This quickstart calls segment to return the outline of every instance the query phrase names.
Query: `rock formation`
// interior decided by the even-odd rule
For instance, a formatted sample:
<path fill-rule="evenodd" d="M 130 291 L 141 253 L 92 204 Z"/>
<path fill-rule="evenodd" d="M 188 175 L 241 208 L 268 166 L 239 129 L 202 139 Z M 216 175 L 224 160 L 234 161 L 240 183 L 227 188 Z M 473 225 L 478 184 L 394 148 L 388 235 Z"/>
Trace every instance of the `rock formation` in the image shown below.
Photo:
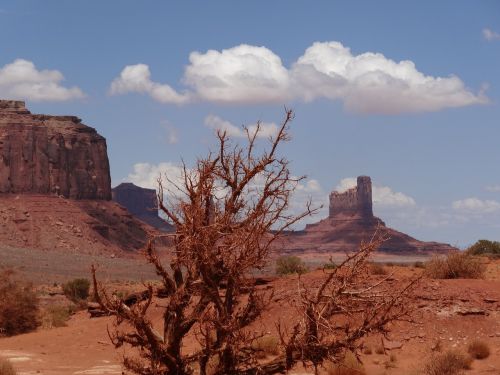
<path fill-rule="evenodd" d="M 52 250 L 56 249 L 87 253 L 119 253 L 123 251 L 135 251 L 143 248 L 151 234 L 158 234 L 156 230 L 149 225 L 137 219 L 123 207 L 111 200 L 111 183 L 106 141 L 96 130 L 81 123 L 79 118 L 72 116 L 53 116 L 32 114 L 26 108 L 24 102 L 0 100 L 0 244 L 7 247 Z"/>
<path fill-rule="evenodd" d="M 0 100 L 0 193 L 28 193 L 61 195 L 67 198 L 78 199 L 94 199 L 107 200 L 111 199 L 110 175 L 106 141 L 96 130 L 81 123 L 79 118 L 72 116 L 52 116 L 31 114 L 26 108 L 24 102 Z"/>
<path fill-rule="evenodd" d="M 344 192 L 333 191 L 330 195 L 329 216 L 317 223 L 307 225 L 303 231 L 299 231 L 289 234 L 283 244 L 284 252 L 296 253 L 313 252 L 333 252 L 355 251 L 363 240 L 368 242 L 378 228 L 385 231 L 390 238 L 381 246 L 380 251 L 395 254 L 410 254 L 414 255 L 452 251 L 457 249 L 449 245 L 435 242 L 422 242 L 395 230 L 387 227 L 383 221 L 373 215 L 372 202 L 372 189 L 370 177 L 361 176 L 357 178 L 357 186 Z"/>
<path fill-rule="evenodd" d="M 173 229 L 173 227 L 158 216 L 158 202 L 156 192 L 154 189 L 150 189 L 139 187 L 132 183 L 123 183 L 112 189 L 112 199 L 116 202 L 123 206 L 133 215 L 137 218 L 160 230 L 169 231 Z"/>

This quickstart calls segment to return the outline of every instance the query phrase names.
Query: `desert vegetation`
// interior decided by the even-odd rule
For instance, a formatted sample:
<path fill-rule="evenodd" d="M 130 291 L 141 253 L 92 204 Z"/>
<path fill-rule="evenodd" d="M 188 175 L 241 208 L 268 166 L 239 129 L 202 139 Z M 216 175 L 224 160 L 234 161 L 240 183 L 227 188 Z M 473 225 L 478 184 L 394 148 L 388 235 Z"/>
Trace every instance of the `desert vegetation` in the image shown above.
<path fill-rule="evenodd" d="M 288 275 L 293 274 L 301 274 L 306 273 L 308 269 L 306 265 L 300 257 L 294 256 L 286 255 L 288 256 L 283 256 L 279 257 L 276 261 L 276 274 L 280 276 Z"/>
<path fill-rule="evenodd" d="M 0 375 L 15 375 L 17 374 L 14 368 L 10 362 L 6 359 L 4 359 L 0 357 Z"/>
<path fill-rule="evenodd" d="M 496 258 L 500 258 L 500 242 L 496 241 L 491 241 L 482 239 L 478 241 L 466 250 L 467 254 L 479 256 L 486 256 Z"/>
<path fill-rule="evenodd" d="M 454 252 L 444 256 L 435 256 L 425 264 L 425 272 L 428 277 L 438 279 L 446 279 L 469 278 L 473 279 L 482 278 L 486 269 L 486 267 L 479 258 L 464 252 Z"/>
<path fill-rule="evenodd" d="M 433 355 L 424 367 L 424 375 L 456 375 L 463 374 L 463 370 L 471 369 L 472 359 L 468 354 L 458 350 L 447 350 L 447 351 Z"/>
<path fill-rule="evenodd" d="M 77 278 L 67 282 L 62 285 L 63 292 L 66 297 L 70 300 L 75 303 L 79 303 L 87 299 L 89 295 L 90 283 L 88 279 L 81 278 Z"/>
<path fill-rule="evenodd" d="M 467 347 L 467 351 L 472 358 L 481 360 L 486 358 L 489 357 L 490 353 L 490 349 L 487 343 L 484 341 L 477 339 L 476 339 L 469 343 Z"/>
<path fill-rule="evenodd" d="M 272 291 L 257 289 L 250 274 L 268 263 L 272 246 L 285 229 L 315 211 L 309 203 L 299 215 L 289 215 L 289 197 L 302 177 L 293 177 L 288 168 L 288 160 L 278 155 L 279 145 L 289 139 L 288 126 L 293 117 L 292 111 L 287 111 L 277 135 L 270 139 L 269 149 L 259 153 L 256 141 L 260 126 L 255 132 L 245 129 L 247 136 L 246 146 L 232 145 L 225 132 L 218 132 L 218 150 L 197 161 L 194 169 L 183 168 L 182 184 L 175 184 L 175 191 L 167 191 L 160 179 L 158 196 L 160 208 L 176 228 L 171 238 L 174 244 L 168 268 L 162 265 L 151 240 L 145 251 L 146 257 L 162 280 L 162 293 L 168 300 L 163 304 L 163 328 L 160 333 L 148 318 L 148 311 L 153 304 L 154 286 L 149 284 L 143 301 L 130 306 L 98 284 L 95 267 L 93 270 L 94 298 L 105 313 L 116 316 L 117 328 L 112 335 L 113 345 L 137 348 L 139 355 L 124 358 L 124 366 L 135 374 L 167 373 L 174 375 L 191 374 L 195 366 L 201 374 L 270 374 L 282 372 L 300 362 L 317 370 L 325 362 L 340 363 L 352 352 L 355 358 L 362 347 L 361 339 L 368 334 L 385 333 L 389 323 L 408 316 L 406 299 L 416 280 L 397 288 L 387 285 L 387 280 L 370 280 L 368 258 L 386 238 L 378 232 L 369 243 L 362 244 L 360 250 L 350 255 L 333 270 L 325 270 L 324 278 L 316 288 L 300 281 L 296 308 L 300 312 L 293 324 L 278 322 L 280 355 L 262 362 L 262 345 L 255 345 L 263 334 L 248 329 L 264 312 L 272 296 Z M 182 351 L 183 343 L 188 335 L 194 335 L 198 345 L 190 352 Z M 120 329 L 124 322 L 133 330 Z"/>
<path fill-rule="evenodd" d="M 38 300 L 36 294 L 33 289 L 32 285 L 17 278 L 12 271 L 4 270 L 0 275 L 0 302 L 0 335 L 10 336 L 31 331 L 37 328 L 40 323 L 38 317 L 39 311 Z"/>

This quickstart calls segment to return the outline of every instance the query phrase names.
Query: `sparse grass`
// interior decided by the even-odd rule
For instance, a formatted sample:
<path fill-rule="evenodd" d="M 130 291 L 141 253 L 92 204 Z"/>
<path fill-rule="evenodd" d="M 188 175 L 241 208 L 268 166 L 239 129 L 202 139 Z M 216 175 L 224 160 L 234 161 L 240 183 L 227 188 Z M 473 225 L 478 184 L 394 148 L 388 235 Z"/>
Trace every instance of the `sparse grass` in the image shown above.
<path fill-rule="evenodd" d="M 39 324 L 38 315 L 39 310 L 38 303 L 38 298 L 33 290 L 32 285 L 21 280 L 14 279 L 12 271 L 2 271 L 0 275 L 0 335 L 10 336 L 31 331 L 37 328 Z"/>
<path fill-rule="evenodd" d="M 272 336 L 264 336 L 255 340 L 252 346 L 253 349 L 257 351 L 257 358 L 265 358 L 269 355 L 278 355 L 280 352 L 279 341 L 276 337 Z"/>
<path fill-rule="evenodd" d="M 435 256 L 425 264 L 425 272 L 428 277 L 436 279 L 448 279 L 467 278 L 474 279 L 481 278 L 485 272 L 486 266 L 477 258 L 466 253 L 458 252 L 453 252 L 444 257 Z"/>
<path fill-rule="evenodd" d="M 388 273 L 384 266 L 382 264 L 373 262 L 371 263 L 370 264 L 370 272 L 374 275 L 387 275 Z"/>
<path fill-rule="evenodd" d="M 470 342 L 467 347 L 467 351 L 472 358 L 481 360 L 486 358 L 489 357 L 490 353 L 490 349 L 487 343 L 481 340 L 477 339 Z"/>
<path fill-rule="evenodd" d="M 77 278 L 66 283 L 62 285 L 63 291 L 67 298 L 76 303 L 87 299 L 89 295 L 90 281 L 87 279 L 81 278 Z"/>
<path fill-rule="evenodd" d="M 431 357 L 426 365 L 425 364 L 424 371 L 424 375 L 456 375 L 463 374 L 463 370 L 470 369 L 473 359 L 468 355 L 460 351 L 456 350 L 449 350 L 445 352 L 437 354 Z"/>
<path fill-rule="evenodd" d="M 53 305 L 55 306 L 50 306 L 45 309 L 42 315 L 42 326 L 45 328 L 51 328 L 62 327 L 66 326 L 66 322 L 68 321 L 70 317 L 73 312 L 71 308 L 67 306 L 63 306 Z"/>
<path fill-rule="evenodd" d="M 340 363 L 335 363 L 329 362 L 325 365 L 326 375 L 366 375 L 366 372 L 363 366 L 357 359 L 355 355 L 351 352 L 347 352 L 344 360 Z"/>
<path fill-rule="evenodd" d="M 300 274 L 307 273 L 308 269 L 304 262 L 299 257 L 295 256 L 282 256 L 277 259 L 276 264 L 276 274 L 282 276 L 292 274 Z"/>
<path fill-rule="evenodd" d="M 17 374 L 11 363 L 6 359 L 0 358 L 0 375 L 15 375 Z"/>

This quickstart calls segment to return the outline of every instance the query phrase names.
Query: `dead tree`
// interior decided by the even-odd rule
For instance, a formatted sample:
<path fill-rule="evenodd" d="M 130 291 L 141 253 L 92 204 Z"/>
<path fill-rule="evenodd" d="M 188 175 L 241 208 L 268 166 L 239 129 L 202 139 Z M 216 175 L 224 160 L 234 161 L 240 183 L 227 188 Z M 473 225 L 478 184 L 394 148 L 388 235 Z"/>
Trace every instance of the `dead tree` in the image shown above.
<path fill-rule="evenodd" d="M 296 186 L 305 177 L 295 177 L 290 174 L 288 160 L 278 155 L 278 146 L 289 139 L 288 128 L 294 113 L 288 109 L 276 136 L 269 138 L 269 149 L 259 153 L 257 142 L 261 129 L 258 123 L 255 130 L 246 129 L 247 141 L 246 146 L 232 145 L 225 132 L 217 132 L 218 150 L 197 161 L 196 166 L 189 170 L 184 164 L 181 183 L 169 182 L 175 186 L 174 191 L 164 191 L 165 184 L 159 179 L 159 207 L 175 227 L 174 242 L 169 268 L 162 264 L 150 241 L 145 251 L 148 260 L 155 268 L 162 281 L 168 300 L 163 312 L 163 325 L 161 333 L 148 319 L 148 311 L 152 305 L 153 289 L 150 285 L 147 300 L 130 307 L 121 300 L 108 295 L 97 283 L 94 270 L 95 299 L 106 313 L 116 316 L 118 324 L 125 322 L 132 326 L 130 330 L 116 330 L 111 336 L 116 347 L 126 345 L 139 349 L 140 356 L 125 358 L 124 365 L 136 374 L 162 374 L 181 375 L 193 373 L 193 364 L 197 363 L 200 374 L 205 375 L 210 367 L 211 374 L 238 374 L 258 366 L 251 343 L 256 338 L 245 330 L 264 310 L 268 296 L 257 291 L 255 285 L 248 282 L 249 273 L 265 266 L 273 243 L 286 229 L 313 211 L 308 204 L 303 213 L 294 216 L 288 213 L 290 197 Z M 195 335 L 199 346 L 191 352 L 183 352 L 183 342 L 188 335 Z"/>
<path fill-rule="evenodd" d="M 285 332 L 284 327 L 278 324 L 278 329 L 285 352 L 284 365 L 288 370 L 300 361 L 305 365 L 314 367 L 317 374 L 318 367 L 328 361 L 341 364 L 347 352 L 351 352 L 359 359 L 359 352 L 363 345 L 362 339 L 368 335 L 379 334 L 386 336 L 388 332 L 388 324 L 399 321 L 411 321 L 410 306 L 411 292 L 421 278 L 415 278 L 402 285 L 395 281 L 392 273 L 381 278 L 370 275 L 368 258 L 387 239 L 383 230 L 377 230 L 370 242 L 362 244 L 357 252 L 349 254 L 341 264 L 333 270 L 325 270 L 325 275 L 318 288 L 312 289 L 300 281 L 299 286 L 299 301 L 298 308 L 301 318 L 293 327 L 290 332 Z"/>
<path fill-rule="evenodd" d="M 374 332 L 384 333 L 388 323 L 406 316 L 404 300 L 412 284 L 398 291 L 390 287 L 389 278 L 376 281 L 366 276 L 367 259 L 384 238 L 378 237 L 350 256 L 334 271 L 325 271 L 325 278 L 318 290 L 299 283 L 300 301 L 298 319 L 289 332 L 282 325 L 279 330 L 284 353 L 268 363 L 259 362 L 252 344 L 258 337 L 248 327 L 261 316 L 270 299 L 270 295 L 260 291 L 253 282 L 249 282 L 251 272 L 263 267 L 269 259 L 271 247 L 282 233 L 296 222 L 314 211 L 309 203 L 302 214 L 289 215 L 290 196 L 303 177 L 292 177 L 288 161 L 278 155 L 278 147 L 288 139 L 288 126 L 293 117 L 292 111 L 286 111 L 286 115 L 276 135 L 270 139 L 269 149 L 261 152 L 257 142 L 260 126 L 254 131 L 246 130 L 247 140 L 245 146 L 233 145 L 224 132 L 218 132 L 218 150 L 199 160 L 193 169 L 184 166 L 181 182 L 170 181 L 174 191 L 166 191 L 164 183 L 159 181 L 159 207 L 175 227 L 169 265 L 163 265 L 150 240 L 144 255 L 154 267 L 162 282 L 162 294 L 167 297 L 161 304 L 163 325 L 154 327 L 149 313 L 153 308 L 153 287 L 149 285 L 145 300 L 129 306 L 121 299 L 108 295 L 98 283 L 93 268 L 94 298 L 105 314 L 116 316 L 117 327 L 109 333 L 116 347 L 128 346 L 137 351 L 124 359 L 124 366 L 135 374 L 148 375 L 184 375 L 196 372 L 202 375 L 226 375 L 239 374 L 252 375 L 282 373 L 300 361 L 318 368 L 326 360 L 339 361 L 348 349 L 356 353 L 362 338 Z M 198 344 L 186 351 L 185 344 L 187 338 L 195 338 Z"/>

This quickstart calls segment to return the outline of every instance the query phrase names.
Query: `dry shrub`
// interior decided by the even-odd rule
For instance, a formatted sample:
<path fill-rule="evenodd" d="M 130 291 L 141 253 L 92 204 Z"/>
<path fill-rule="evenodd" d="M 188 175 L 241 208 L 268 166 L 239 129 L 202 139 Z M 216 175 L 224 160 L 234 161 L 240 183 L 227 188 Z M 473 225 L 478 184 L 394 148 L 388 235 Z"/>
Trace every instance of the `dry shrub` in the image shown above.
<path fill-rule="evenodd" d="M 366 374 L 365 370 L 363 366 L 352 352 L 347 352 L 345 357 L 341 363 L 335 363 L 329 362 L 325 365 L 326 375 L 364 375 Z"/>
<path fill-rule="evenodd" d="M 469 343 L 467 347 L 467 350 L 471 357 L 475 359 L 484 359 L 490 356 L 490 349 L 487 343 L 483 341 L 476 339 Z"/>
<path fill-rule="evenodd" d="M 431 357 L 429 361 L 424 368 L 424 375 L 456 375 L 463 374 L 463 370 L 470 369 L 471 364 L 473 360 L 470 356 L 460 351 L 456 350 L 449 350 L 445 352 L 437 354 Z"/>
<path fill-rule="evenodd" d="M 72 308 L 65 306 L 60 306 L 54 305 L 56 306 L 50 306 L 45 309 L 42 315 L 42 327 L 47 328 L 64 327 L 69 319 L 72 313 Z"/>
<path fill-rule="evenodd" d="M 370 264 L 370 272 L 374 275 L 387 275 L 388 273 L 384 266 L 382 264 L 373 262 L 371 263 Z"/>
<path fill-rule="evenodd" d="M 38 317 L 38 298 L 33 290 L 32 285 L 21 280 L 13 279 L 13 271 L 4 271 L 0 273 L 0 305 L 0 335 L 5 335 L 10 336 L 31 331 L 37 328 L 39 324 Z"/>
<path fill-rule="evenodd" d="M 16 372 L 11 363 L 6 359 L 0 358 L 0 375 L 16 375 Z"/>
<path fill-rule="evenodd" d="M 466 253 L 457 252 L 453 252 L 444 257 L 440 257 L 436 256 L 427 262 L 425 268 L 425 272 L 428 277 L 436 279 L 448 279 L 467 278 L 474 279 L 481 278 L 485 272 L 486 266 L 481 261 L 481 260 Z"/>
<path fill-rule="evenodd" d="M 65 296 L 69 299 L 75 303 L 79 303 L 79 302 L 87 299 L 89 295 L 90 281 L 87 279 L 81 278 L 77 278 L 66 283 L 62 286 Z"/>
<path fill-rule="evenodd" d="M 251 347 L 258 352 L 257 354 L 258 358 L 265 358 L 269 355 L 277 355 L 280 353 L 279 342 L 278 338 L 271 336 L 265 336 L 257 338 Z"/>
<path fill-rule="evenodd" d="M 373 352 L 371 346 L 364 346 L 362 350 L 362 353 L 366 355 L 371 355 Z"/>
<path fill-rule="evenodd" d="M 385 350 L 382 344 L 378 344 L 375 348 L 375 353 L 380 355 L 385 354 Z"/>
<path fill-rule="evenodd" d="M 277 259 L 276 264 L 276 274 L 282 276 L 292 274 L 302 274 L 306 273 L 308 269 L 303 260 L 296 256 L 282 256 Z"/>

